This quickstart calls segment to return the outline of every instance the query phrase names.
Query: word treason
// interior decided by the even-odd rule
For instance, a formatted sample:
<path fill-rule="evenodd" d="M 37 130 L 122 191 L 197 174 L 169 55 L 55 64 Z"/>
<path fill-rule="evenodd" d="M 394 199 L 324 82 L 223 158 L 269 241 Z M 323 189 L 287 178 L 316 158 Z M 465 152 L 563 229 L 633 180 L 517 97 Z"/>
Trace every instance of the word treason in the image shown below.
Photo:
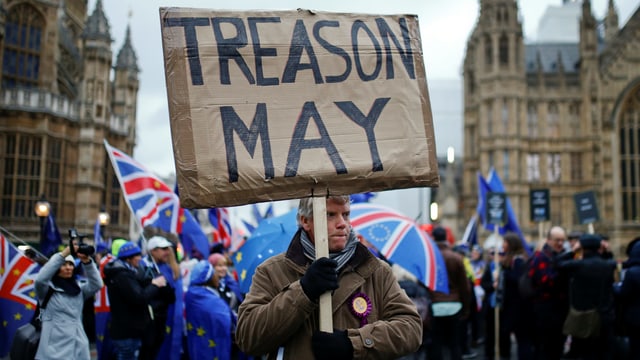
<path fill-rule="evenodd" d="M 266 77 L 263 65 L 266 57 L 279 57 L 276 47 L 262 47 L 259 28 L 265 32 L 282 21 L 279 17 L 248 17 L 245 22 L 239 17 L 178 17 L 164 19 L 163 27 L 183 27 L 190 77 L 193 86 L 205 85 L 196 28 L 211 26 L 216 44 L 220 83 L 224 85 L 231 85 L 230 63 L 235 63 L 249 84 L 260 86 L 274 86 L 283 83 L 295 83 L 298 71 L 311 70 L 315 84 L 344 82 L 349 77 L 354 66 L 361 81 L 372 81 L 379 78 L 384 59 L 386 66 L 386 80 L 395 78 L 392 54 L 392 43 L 400 57 L 407 75 L 411 79 L 415 79 L 414 56 L 408 29 L 405 18 L 399 18 L 400 35 L 395 34 L 383 18 L 375 18 L 377 33 L 372 30 L 368 24 L 360 20 L 352 21 L 350 31 L 351 49 L 342 48 L 332 43 L 326 34 L 331 29 L 325 29 L 325 36 L 321 33 L 324 28 L 340 28 L 341 22 L 332 20 L 319 20 L 313 23 L 311 33 L 313 38 L 324 50 L 344 61 L 344 71 L 339 74 L 323 74 L 307 27 L 312 26 L 300 19 L 296 20 L 290 39 L 288 57 L 280 78 L 274 77 Z M 238 50 L 250 45 L 252 49 L 255 68 L 253 73 L 248 63 Z M 370 69 L 364 69 L 362 58 L 375 56 L 375 65 Z M 223 26 L 227 27 L 231 26 L 235 31 L 234 35 L 225 37 Z M 364 45 L 360 43 L 364 37 L 370 44 Z M 307 62 L 301 62 L 305 52 Z"/>
<path fill-rule="evenodd" d="M 222 106 L 221 111 L 229 179 L 229 183 L 238 182 L 238 167 L 233 134 L 237 134 L 250 155 L 254 157 L 258 137 L 261 137 L 263 160 L 266 179 L 271 179 L 275 177 L 267 120 L 267 109 L 265 103 L 257 103 L 254 117 L 249 129 L 231 106 Z M 306 101 L 294 129 L 288 153 L 284 177 L 291 177 L 296 176 L 302 149 L 324 148 L 338 174 L 347 174 L 347 169 L 330 137 L 328 132 L 313 101 Z M 367 116 L 363 113 L 350 101 L 343 101 L 333 103 L 350 119 L 365 130 L 372 160 L 372 172 L 383 171 L 383 166 L 378 151 L 375 137 L 374 128 L 381 112 L 391 98 L 377 98 Z M 320 138 L 308 139 L 304 138 L 310 119 L 313 119 L 320 134 Z"/>

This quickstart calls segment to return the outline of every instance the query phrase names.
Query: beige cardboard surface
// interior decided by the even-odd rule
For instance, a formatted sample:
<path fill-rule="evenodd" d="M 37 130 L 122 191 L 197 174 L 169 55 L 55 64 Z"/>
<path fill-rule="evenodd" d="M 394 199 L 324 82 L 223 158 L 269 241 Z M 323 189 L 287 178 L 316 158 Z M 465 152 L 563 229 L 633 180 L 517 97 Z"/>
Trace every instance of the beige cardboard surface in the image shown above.
<path fill-rule="evenodd" d="M 432 120 L 417 17 L 413 15 L 384 15 L 342 14 L 307 11 L 225 11 L 178 8 L 161 8 L 160 13 L 172 138 L 181 203 L 188 208 L 231 206 L 264 201 L 414 187 L 437 186 L 439 182 Z"/>

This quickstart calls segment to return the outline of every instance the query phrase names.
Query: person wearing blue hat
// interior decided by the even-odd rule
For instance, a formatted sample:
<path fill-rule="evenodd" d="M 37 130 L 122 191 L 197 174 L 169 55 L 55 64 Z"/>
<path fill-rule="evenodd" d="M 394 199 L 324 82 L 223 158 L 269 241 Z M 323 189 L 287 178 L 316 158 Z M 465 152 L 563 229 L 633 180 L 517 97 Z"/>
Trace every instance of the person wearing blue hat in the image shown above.
<path fill-rule="evenodd" d="M 162 276 L 151 279 L 140 275 L 144 273 L 140 268 L 141 250 L 135 243 L 128 241 L 120 247 L 116 259 L 105 265 L 104 271 L 111 311 L 111 336 L 115 352 L 118 359 L 137 359 L 143 337 L 149 330 L 151 319 L 149 311 L 149 302 L 155 296 L 166 286 L 166 279 Z"/>
<path fill-rule="evenodd" d="M 218 291 L 220 274 L 216 273 L 214 267 L 206 260 L 201 260 L 192 269 L 189 288 L 185 295 L 185 307 L 187 326 L 187 345 L 190 358 L 195 359 L 217 359 L 222 360 L 231 359 L 233 338 L 232 334 L 235 328 L 236 318 L 229 306 Z M 210 346 L 213 342 L 214 346 Z"/>

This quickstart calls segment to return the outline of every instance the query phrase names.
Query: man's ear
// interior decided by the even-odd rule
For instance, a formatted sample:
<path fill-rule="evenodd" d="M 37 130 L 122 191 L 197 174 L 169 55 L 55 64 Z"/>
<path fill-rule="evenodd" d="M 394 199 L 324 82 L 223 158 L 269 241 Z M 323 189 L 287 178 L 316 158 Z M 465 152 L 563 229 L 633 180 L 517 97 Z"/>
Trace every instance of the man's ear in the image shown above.
<path fill-rule="evenodd" d="M 301 216 L 300 218 L 302 227 L 305 231 L 309 232 L 313 227 L 313 225 L 312 218 L 304 217 L 306 216 Z"/>

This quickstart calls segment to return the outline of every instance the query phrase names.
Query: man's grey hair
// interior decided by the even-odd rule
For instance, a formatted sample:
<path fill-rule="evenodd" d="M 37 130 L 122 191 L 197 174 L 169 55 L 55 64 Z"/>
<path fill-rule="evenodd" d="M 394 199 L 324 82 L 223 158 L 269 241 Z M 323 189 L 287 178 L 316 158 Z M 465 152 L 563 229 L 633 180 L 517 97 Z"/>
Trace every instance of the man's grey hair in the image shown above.
<path fill-rule="evenodd" d="M 313 199 L 314 198 L 310 197 L 300 199 L 297 215 L 297 220 L 299 228 L 302 224 L 301 221 L 301 217 L 309 218 L 313 218 Z M 327 199 L 341 205 L 349 203 L 350 199 L 349 195 L 331 195 L 327 197 Z"/>

